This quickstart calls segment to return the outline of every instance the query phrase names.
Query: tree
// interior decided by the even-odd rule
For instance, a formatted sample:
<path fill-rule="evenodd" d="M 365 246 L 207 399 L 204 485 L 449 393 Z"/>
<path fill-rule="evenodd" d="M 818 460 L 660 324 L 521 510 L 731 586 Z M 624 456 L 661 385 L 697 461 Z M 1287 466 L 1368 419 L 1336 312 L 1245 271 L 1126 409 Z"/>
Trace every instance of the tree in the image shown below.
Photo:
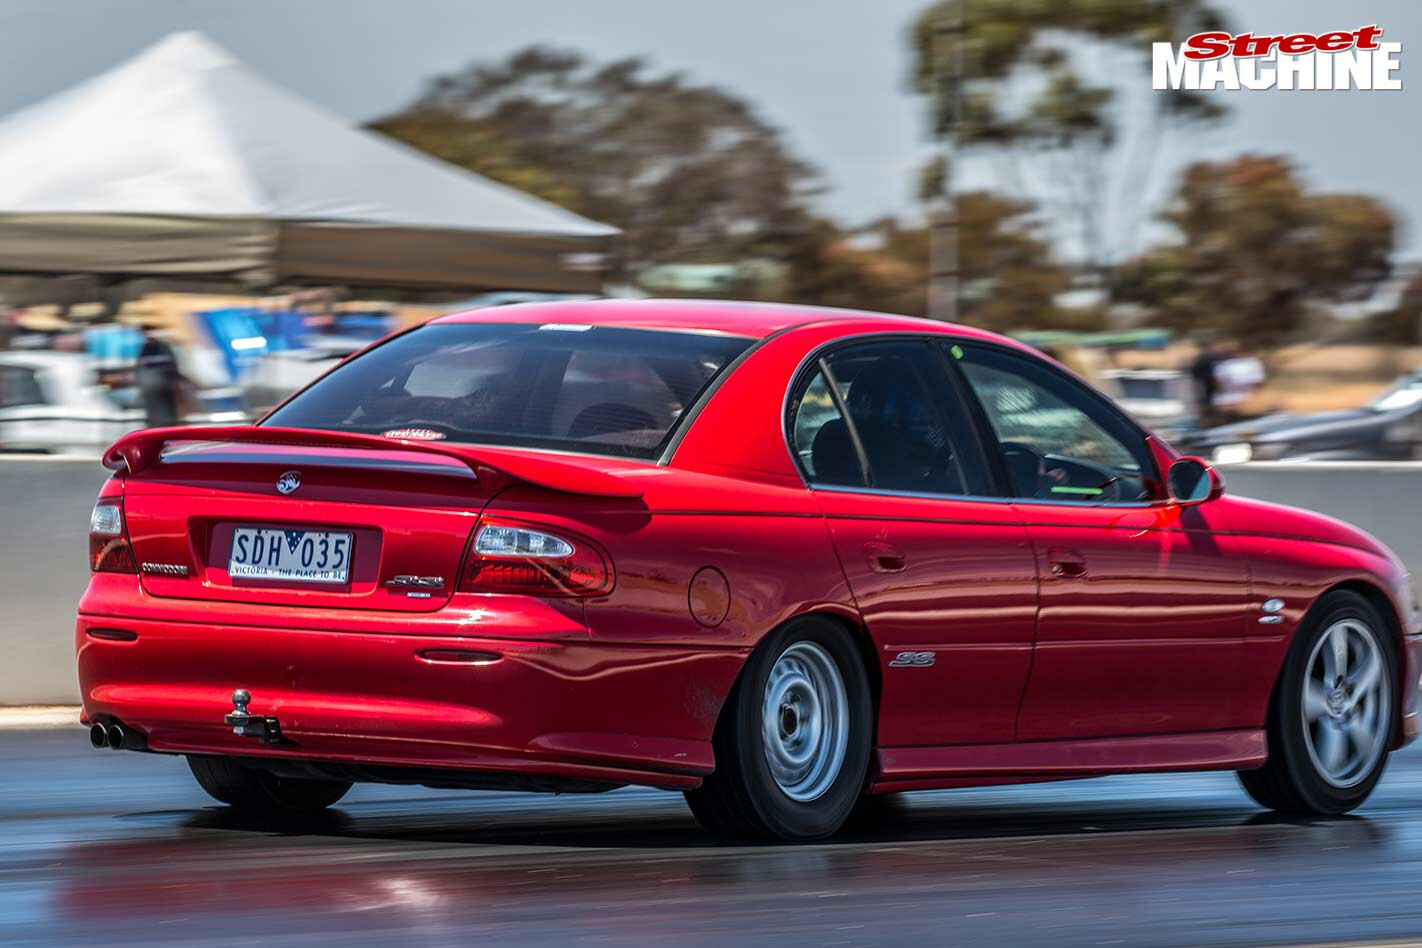
<path fill-rule="evenodd" d="M 820 185 L 815 171 L 790 153 L 778 130 L 761 118 L 747 101 L 724 89 L 696 84 L 677 73 L 655 74 L 643 59 L 634 58 L 598 65 L 571 51 L 532 46 L 494 64 L 474 64 L 457 73 L 436 78 L 408 109 L 372 124 L 374 128 L 449 161 L 623 229 L 619 261 L 630 269 L 657 262 L 733 262 L 750 258 L 781 259 L 819 228 L 807 206 Z"/>
<path fill-rule="evenodd" d="M 1376 199 L 1362 195 L 1310 193 L 1302 186 L 1286 158 L 1247 155 L 1227 162 L 1194 164 L 1185 171 L 1172 206 L 1160 216 L 1177 230 L 1179 241 L 1155 249 L 1120 267 L 1113 282 L 1113 297 L 1145 306 L 1155 322 L 1183 329 L 1209 328 L 1227 332 L 1257 346 L 1281 342 L 1303 327 L 1313 306 L 1366 298 L 1389 273 L 1396 226 L 1393 214 Z"/>
<path fill-rule="evenodd" d="M 1054 261 L 1048 245 L 1040 238 L 1032 204 L 1019 200 L 985 192 L 971 192 L 958 195 L 957 208 L 961 238 L 960 269 L 962 284 L 961 319 L 976 325 L 1003 331 L 1027 328 L 1060 328 L 1068 317 L 1057 308 L 1054 298 L 1070 286 L 1070 272 Z"/>
<path fill-rule="evenodd" d="M 1422 341 L 1422 273 L 1414 272 L 1402 288 L 1398 302 L 1394 308 L 1370 316 L 1359 328 L 1357 335 L 1360 340 L 1400 346 L 1413 346 Z"/>
<path fill-rule="evenodd" d="M 1152 41 L 1177 42 L 1197 31 L 1221 28 L 1222 18 L 1206 0 L 939 0 L 917 17 L 911 32 L 912 86 L 928 99 L 930 132 L 957 153 L 992 152 L 1005 158 L 998 166 L 1016 169 L 1010 188 L 1023 197 L 1036 186 L 1045 207 L 1078 244 L 1087 267 L 1099 271 L 1108 265 L 1119 249 L 1104 229 L 1109 214 L 1135 203 L 1147 186 L 1159 144 L 1169 128 L 1221 118 L 1222 110 L 1214 100 L 1183 92 L 1156 93 L 1114 190 L 1109 187 L 1107 157 L 1121 138 L 1114 111 L 1116 93 L 1109 85 L 1125 51 L 1144 65 Z M 951 192 L 951 166 L 940 159 L 924 197 L 945 205 Z M 1102 65 L 1094 83 L 1083 77 L 1082 68 L 1090 60 Z M 1021 164 L 1033 162 L 1037 175 L 1022 174 Z M 1122 235 L 1130 238 L 1135 222 L 1128 219 Z"/>
<path fill-rule="evenodd" d="M 1075 328 L 1080 315 L 1061 311 L 1053 299 L 1070 285 L 1070 272 L 1053 260 L 1050 249 L 1039 235 L 1032 204 L 983 191 L 960 194 L 958 201 L 963 244 L 962 267 L 963 291 L 959 318 L 966 323 L 997 330 Z M 793 272 L 799 276 L 790 293 L 798 298 L 813 298 L 832 305 L 914 314 L 925 314 L 929 255 L 929 235 L 927 227 L 904 227 L 891 219 L 869 226 L 861 236 L 872 238 L 872 245 L 861 249 L 852 242 L 826 234 L 806 245 L 807 259 L 799 260 Z"/>

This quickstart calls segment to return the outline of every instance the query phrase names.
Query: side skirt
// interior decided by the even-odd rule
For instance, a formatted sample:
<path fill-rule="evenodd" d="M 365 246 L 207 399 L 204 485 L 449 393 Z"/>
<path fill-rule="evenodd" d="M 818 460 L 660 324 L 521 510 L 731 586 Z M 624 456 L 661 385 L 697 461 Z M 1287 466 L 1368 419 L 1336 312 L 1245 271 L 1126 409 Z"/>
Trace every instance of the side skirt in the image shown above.
<path fill-rule="evenodd" d="M 876 749 L 877 764 L 869 792 L 882 793 L 1004 783 L 1026 782 L 1128 773 L 1254 769 L 1267 760 L 1266 738 L 1264 729 L 1239 729 L 1222 731 L 1061 741 L 1041 741 L 983 745 L 888 747 Z"/>

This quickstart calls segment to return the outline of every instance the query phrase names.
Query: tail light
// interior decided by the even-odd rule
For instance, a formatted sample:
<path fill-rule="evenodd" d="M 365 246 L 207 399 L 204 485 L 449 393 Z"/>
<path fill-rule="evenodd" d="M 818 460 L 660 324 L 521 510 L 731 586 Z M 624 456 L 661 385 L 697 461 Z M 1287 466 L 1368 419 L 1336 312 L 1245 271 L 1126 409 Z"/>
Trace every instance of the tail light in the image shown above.
<path fill-rule="evenodd" d="M 101 499 L 95 506 L 91 514 L 89 537 L 89 559 L 91 571 L 104 572 L 137 573 L 136 562 L 126 532 L 121 501 Z"/>
<path fill-rule="evenodd" d="M 459 588 L 463 592 L 510 593 L 546 596 L 592 596 L 606 593 L 614 585 L 610 558 L 588 539 L 565 533 L 556 534 L 515 522 L 483 520 L 476 530 Z"/>

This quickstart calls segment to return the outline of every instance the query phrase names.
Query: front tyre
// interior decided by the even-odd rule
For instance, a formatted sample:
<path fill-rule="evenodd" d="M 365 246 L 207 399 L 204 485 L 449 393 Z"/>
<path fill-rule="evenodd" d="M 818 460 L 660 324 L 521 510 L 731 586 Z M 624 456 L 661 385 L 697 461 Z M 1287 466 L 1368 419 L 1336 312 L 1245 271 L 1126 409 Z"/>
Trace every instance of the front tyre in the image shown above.
<path fill-rule="evenodd" d="M 706 827 L 729 835 L 770 837 L 794 841 L 820 839 L 836 832 L 854 809 L 864 785 L 873 728 L 873 713 L 868 676 L 857 650 L 842 627 L 826 618 L 808 617 L 794 621 L 772 635 L 754 652 L 730 697 L 713 739 L 718 767 L 698 789 L 685 793 L 693 813 Z"/>
<path fill-rule="evenodd" d="M 1268 725 L 1269 759 L 1259 770 L 1240 772 L 1239 780 L 1252 798 L 1265 807 L 1293 814 L 1334 815 L 1348 812 L 1365 801 L 1384 771 L 1396 724 L 1397 653 L 1391 634 L 1373 606 L 1358 594 L 1338 590 L 1321 599 L 1291 646 L 1272 701 Z"/>
<path fill-rule="evenodd" d="M 348 782 L 314 779 L 298 779 L 278 777 L 264 770 L 248 768 L 228 758 L 188 755 L 187 760 L 194 776 L 206 792 L 216 800 L 237 808 L 261 812 L 295 814 L 316 812 L 330 806 L 342 798 L 353 785 Z"/>

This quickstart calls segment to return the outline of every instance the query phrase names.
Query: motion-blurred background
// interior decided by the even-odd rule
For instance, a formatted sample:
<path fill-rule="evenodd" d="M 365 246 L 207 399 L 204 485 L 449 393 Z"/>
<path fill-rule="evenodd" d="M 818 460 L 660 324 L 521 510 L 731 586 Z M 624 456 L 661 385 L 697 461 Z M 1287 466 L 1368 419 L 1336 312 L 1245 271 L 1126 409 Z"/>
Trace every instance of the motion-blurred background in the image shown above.
<path fill-rule="evenodd" d="M 595 4 L 248 0 L 220 5 L 161 1 L 15 0 L 0 7 L 0 492 L 7 544 L 0 546 L 0 575 L 57 586 L 59 594 L 5 593 L 19 627 L 62 628 L 82 575 L 82 516 L 101 472 L 92 464 L 32 457 L 91 458 L 124 431 L 154 423 L 249 421 L 352 351 L 396 328 L 451 310 L 565 296 L 697 296 L 846 306 L 950 319 L 1013 334 L 1053 354 L 1180 446 L 1220 462 L 1411 461 L 1422 449 L 1422 202 L 1415 169 L 1422 136 L 1403 52 L 1400 91 L 1154 93 L 1149 45 L 1213 28 L 1264 33 L 1344 31 L 1374 22 L 1404 47 L 1422 32 L 1422 7 L 1396 2 L 1338 6 L 1318 0 L 901 0 L 693 5 L 607 0 Z M 67 645 L 28 643 L 27 689 L 0 688 L 0 704 L 69 697 Z M 1339 495 L 1377 497 L 1344 474 L 1296 497 L 1271 479 L 1272 495 L 1327 508 Z"/>
<path fill-rule="evenodd" d="M 1315 508 L 1363 526 L 1422 571 L 1422 190 L 1418 184 L 1422 4 L 1392 0 L 726 0 L 3 0 L 0 4 L 0 944 L 565 945 L 1134 945 L 1417 944 L 1422 753 L 1398 753 L 1370 805 L 1345 820 L 1297 821 L 1259 813 L 1227 774 L 1172 775 L 923 794 L 828 843 L 789 848 L 729 845 L 698 830 L 678 795 L 635 789 L 579 798 L 359 786 L 330 819 L 274 828 L 209 805 L 177 758 L 93 753 L 77 725 L 72 623 L 86 578 L 87 514 L 104 476 L 96 455 L 122 432 L 156 422 L 243 423 L 381 334 L 450 310 L 561 296 L 721 297 L 858 307 L 961 321 L 1013 334 L 1053 354 L 1180 446 L 1224 464 L 1230 491 Z M 1372 23 L 1400 43 L 1401 91 L 1153 93 L 1149 47 L 1213 27 L 1266 34 L 1353 30 Z"/>

